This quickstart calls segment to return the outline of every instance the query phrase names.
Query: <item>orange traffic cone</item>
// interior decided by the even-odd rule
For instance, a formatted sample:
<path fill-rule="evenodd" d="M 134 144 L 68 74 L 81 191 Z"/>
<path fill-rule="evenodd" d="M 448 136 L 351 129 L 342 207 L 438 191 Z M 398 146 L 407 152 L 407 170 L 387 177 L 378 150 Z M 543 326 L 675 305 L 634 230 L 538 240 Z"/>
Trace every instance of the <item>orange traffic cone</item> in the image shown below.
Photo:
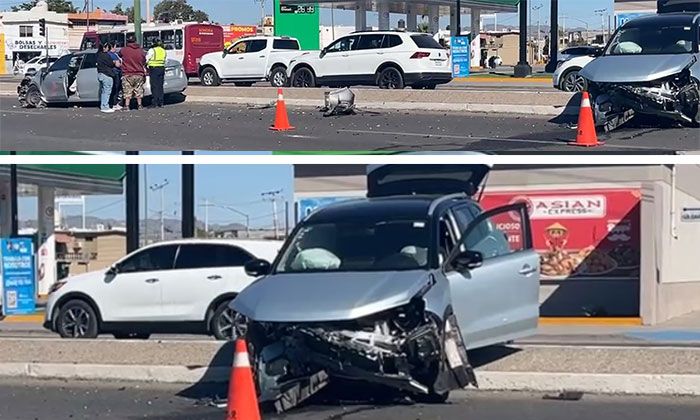
<path fill-rule="evenodd" d="M 270 130 L 279 131 L 283 131 L 292 130 L 295 128 L 290 125 L 283 96 L 283 89 L 279 87 L 278 92 L 278 97 L 276 109 L 276 113 L 274 125 L 270 127 Z"/>
<path fill-rule="evenodd" d="M 258 402 L 246 343 L 242 338 L 235 341 L 235 351 L 229 386 L 227 406 L 227 415 L 226 420 L 261 420 Z"/>
<path fill-rule="evenodd" d="M 597 136 L 589 94 L 584 91 L 583 93 L 578 122 L 578 128 L 576 141 L 569 144 L 573 146 L 590 147 L 600 146 L 605 144 L 603 142 L 599 142 Z"/>

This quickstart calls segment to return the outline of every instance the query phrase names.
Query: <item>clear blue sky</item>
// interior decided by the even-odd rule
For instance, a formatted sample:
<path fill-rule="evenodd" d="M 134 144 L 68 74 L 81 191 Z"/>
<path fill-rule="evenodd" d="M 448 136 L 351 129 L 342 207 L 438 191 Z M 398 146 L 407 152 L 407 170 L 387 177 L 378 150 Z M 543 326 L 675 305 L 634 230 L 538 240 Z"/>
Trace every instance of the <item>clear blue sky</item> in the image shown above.
<path fill-rule="evenodd" d="M 193 7 L 206 11 L 218 23 L 255 24 L 259 22 L 260 16 L 260 4 L 250 0 L 188 0 Z M 607 8 L 610 13 L 613 9 L 613 0 L 559 0 L 560 15 L 574 17 L 586 21 L 591 25 L 591 29 L 596 28 L 600 25 L 600 18 L 593 13 L 597 9 Z M 354 13 L 350 11 L 336 11 L 335 18 L 336 24 L 354 25 Z M 544 5 L 540 12 L 542 23 L 549 22 L 549 0 L 531 0 L 532 6 Z M 119 0 L 93 0 L 94 7 L 111 10 Z M 518 23 L 517 14 L 501 14 L 498 19 L 500 23 L 514 25 Z M 22 0 L 0 0 L 0 9 L 7 9 L 11 6 L 22 3 Z M 330 13 L 324 9 L 321 15 L 322 24 L 330 25 Z M 372 14 L 368 19 L 368 25 L 376 25 L 376 14 Z M 272 0 L 266 0 L 266 10 L 269 15 L 272 11 Z M 75 5 L 81 8 L 85 4 L 85 0 L 72 0 Z M 401 16 L 393 14 L 392 19 L 394 24 Z M 123 0 L 122 4 L 127 6 L 133 2 L 130 0 Z M 153 8 L 160 0 L 150 0 Z M 141 0 L 142 8 L 145 8 L 145 0 Z M 447 22 L 443 19 L 441 27 L 445 26 Z"/>
<path fill-rule="evenodd" d="M 278 203 L 278 214 L 283 221 L 284 209 L 283 201 L 293 202 L 293 169 L 291 165 L 195 165 L 195 175 L 196 215 L 199 220 L 204 220 L 205 210 L 202 205 L 205 199 L 218 205 L 230 206 L 249 215 L 251 227 L 273 227 L 272 203 L 261 200 L 261 193 L 265 191 L 282 190 L 281 199 Z M 148 185 L 159 184 L 167 179 L 169 183 L 164 189 L 164 205 L 166 217 L 179 219 L 181 215 L 181 167 L 177 165 L 154 165 L 146 165 Z M 88 215 L 104 218 L 125 219 L 125 204 L 123 195 L 110 195 L 108 196 L 87 196 L 86 201 L 86 210 Z M 143 218 L 144 194 L 148 194 L 149 217 L 156 220 L 160 213 L 160 192 L 144 191 L 144 165 L 140 169 L 141 197 L 141 213 Z M 225 224 L 234 222 L 245 223 L 245 217 L 223 208 L 209 207 L 209 221 L 213 224 Z M 20 220 L 36 218 L 36 198 L 20 198 L 19 203 Z M 64 215 L 79 215 L 81 210 L 80 206 L 67 206 L 63 208 Z M 293 218 L 293 206 L 289 213 Z"/>

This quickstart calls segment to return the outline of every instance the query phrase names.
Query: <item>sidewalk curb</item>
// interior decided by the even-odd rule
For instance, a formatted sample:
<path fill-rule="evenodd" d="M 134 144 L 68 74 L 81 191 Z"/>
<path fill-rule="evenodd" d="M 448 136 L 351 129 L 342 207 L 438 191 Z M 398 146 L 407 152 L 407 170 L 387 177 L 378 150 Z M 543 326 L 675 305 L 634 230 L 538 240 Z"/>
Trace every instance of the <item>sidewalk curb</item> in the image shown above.
<path fill-rule="evenodd" d="M 360 108 L 396 111 L 419 110 L 485 113 L 502 113 L 524 115 L 540 115 L 544 116 L 577 115 L 579 111 L 578 107 L 560 107 L 549 105 L 521 105 L 499 104 L 451 103 L 421 102 L 362 102 L 355 104 Z M 195 96 L 187 96 L 186 102 L 195 103 L 256 105 L 264 105 L 275 104 L 268 98 L 241 97 Z M 323 107 L 323 101 L 307 99 L 285 99 L 285 105 L 289 106 L 312 107 Z"/>
<path fill-rule="evenodd" d="M 577 391 L 600 394 L 673 395 L 685 395 L 700 396 L 700 375 L 654 374 L 609 374 L 583 373 L 477 371 L 477 380 L 482 391 L 514 391 L 547 392 Z M 0 363 L 0 377 L 25 377 L 38 379 L 95 380 L 129 381 L 191 384 L 199 382 L 214 383 L 224 383 L 229 380 L 230 368 L 226 367 L 186 366 L 102 365 L 61 364 L 43 363 Z"/>

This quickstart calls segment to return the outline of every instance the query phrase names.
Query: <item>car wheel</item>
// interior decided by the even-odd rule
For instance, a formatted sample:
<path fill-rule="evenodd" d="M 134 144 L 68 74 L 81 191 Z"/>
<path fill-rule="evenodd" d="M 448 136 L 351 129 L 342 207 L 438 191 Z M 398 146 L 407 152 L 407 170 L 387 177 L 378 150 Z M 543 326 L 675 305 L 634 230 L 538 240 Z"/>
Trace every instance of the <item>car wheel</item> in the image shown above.
<path fill-rule="evenodd" d="M 211 323 L 210 330 L 217 340 L 234 340 L 238 338 L 238 324 L 241 318 L 240 315 L 229 307 L 230 301 L 225 301 L 218 305 L 218 306 L 214 313 Z"/>
<path fill-rule="evenodd" d="M 75 299 L 69 301 L 60 308 L 57 319 L 57 331 L 62 338 L 96 338 L 98 334 L 98 321 L 95 312 L 91 306 L 84 301 Z"/>
<path fill-rule="evenodd" d="M 277 88 L 284 87 L 288 86 L 288 79 L 285 67 L 275 67 L 270 74 L 270 82 L 272 86 Z"/>
<path fill-rule="evenodd" d="M 393 67 L 387 67 L 380 72 L 377 79 L 377 84 L 379 88 L 386 89 L 404 89 L 404 81 L 403 76 L 397 68 Z"/>
<path fill-rule="evenodd" d="M 571 70 L 564 74 L 562 78 L 561 89 L 566 92 L 571 92 L 575 93 L 580 92 L 587 90 L 587 83 L 586 79 L 579 74 L 579 70 Z"/>
<path fill-rule="evenodd" d="M 35 108 L 42 108 L 46 106 L 46 104 L 42 98 L 41 93 L 36 86 L 30 86 L 27 91 L 26 96 L 26 103 L 28 107 Z"/>
<path fill-rule="evenodd" d="M 112 333 L 116 340 L 117 339 L 140 339 L 145 340 L 150 338 L 150 334 L 148 333 L 132 333 L 122 332 L 118 332 L 116 333 Z"/>
<path fill-rule="evenodd" d="M 304 67 L 297 70 L 293 73 L 291 82 L 291 86 L 296 87 L 316 87 L 316 83 L 314 73 L 308 68 Z"/>
<path fill-rule="evenodd" d="M 209 67 L 204 70 L 200 76 L 200 78 L 202 85 L 211 87 L 214 86 L 219 86 L 221 83 L 219 76 L 214 68 Z"/>

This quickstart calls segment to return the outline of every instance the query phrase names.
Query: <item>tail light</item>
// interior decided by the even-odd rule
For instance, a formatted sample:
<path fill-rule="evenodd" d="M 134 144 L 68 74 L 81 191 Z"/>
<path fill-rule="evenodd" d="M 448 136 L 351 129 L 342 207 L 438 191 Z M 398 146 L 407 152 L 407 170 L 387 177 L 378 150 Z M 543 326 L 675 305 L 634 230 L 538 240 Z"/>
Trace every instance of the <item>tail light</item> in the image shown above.
<path fill-rule="evenodd" d="M 188 53 L 187 56 L 187 67 L 192 68 L 193 66 L 192 58 L 192 54 L 190 53 Z"/>
<path fill-rule="evenodd" d="M 415 53 L 409 58 L 414 59 L 418 59 L 427 58 L 432 54 L 428 52 L 420 52 L 420 51 Z"/>

